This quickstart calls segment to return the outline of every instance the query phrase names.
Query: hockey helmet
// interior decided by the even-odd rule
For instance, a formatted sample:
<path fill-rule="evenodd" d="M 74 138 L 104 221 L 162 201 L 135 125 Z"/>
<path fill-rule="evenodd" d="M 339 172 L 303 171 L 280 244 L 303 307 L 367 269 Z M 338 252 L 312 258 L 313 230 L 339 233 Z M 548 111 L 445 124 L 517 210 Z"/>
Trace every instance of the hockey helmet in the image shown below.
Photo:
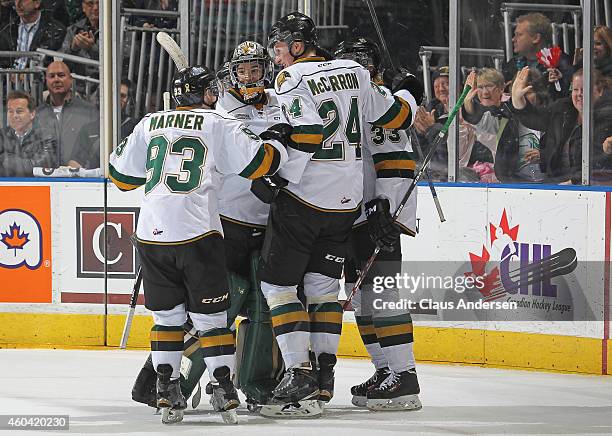
<path fill-rule="evenodd" d="M 373 41 L 364 37 L 353 38 L 341 42 L 334 54 L 337 59 L 349 59 L 355 61 L 369 70 L 373 69 L 373 75 L 377 74 L 379 71 L 381 59 L 379 46 Z"/>
<path fill-rule="evenodd" d="M 318 47 L 317 33 L 314 21 L 309 17 L 299 12 L 292 12 L 281 18 L 273 24 L 268 35 L 268 53 L 273 60 L 275 56 L 274 45 L 278 42 L 285 42 L 289 48 L 291 55 L 295 57 L 300 57 L 303 53 L 297 54 L 291 53 L 291 47 L 294 42 L 299 41 L 308 46 Z"/>
<path fill-rule="evenodd" d="M 178 72 L 173 84 L 172 95 L 175 101 L 177 107 L 184 106 L 198 106 L 202 104 L 205 91 L 210 90 L 214 95 L 218 95 L 218 91 L 215 72 L 207 67 L 203 66 L 186 67 Z"/>
<path fill-rule="evenodd" d="M 273 81 L 273 64 L 262 45 L 252 41 L 245 41 L 237 46 L 230 61 L 229 70 L 229 75 L 231 83 L 241 94 L 245 102 L 250 102 L 258 99 L 264 92 L 265 86 Z"/>

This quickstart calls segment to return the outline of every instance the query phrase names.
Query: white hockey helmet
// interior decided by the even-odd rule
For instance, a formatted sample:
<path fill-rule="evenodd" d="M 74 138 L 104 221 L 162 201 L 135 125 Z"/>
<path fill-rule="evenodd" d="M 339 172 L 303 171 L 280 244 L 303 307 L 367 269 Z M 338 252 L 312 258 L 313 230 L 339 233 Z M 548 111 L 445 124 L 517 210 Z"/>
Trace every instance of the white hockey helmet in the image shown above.
<path fill-rule="evenodd" d="M 245 41 L 238 45 L 235 50 L 229 64 L 229 76 L 232 84 L 240 93 L 245 102 L 249 102 L 258 99 L 264 92 L 266 85 L 272 82 L 273 76 L 273 66 L 272 62 L 263 46 L 253 41 Z"/>

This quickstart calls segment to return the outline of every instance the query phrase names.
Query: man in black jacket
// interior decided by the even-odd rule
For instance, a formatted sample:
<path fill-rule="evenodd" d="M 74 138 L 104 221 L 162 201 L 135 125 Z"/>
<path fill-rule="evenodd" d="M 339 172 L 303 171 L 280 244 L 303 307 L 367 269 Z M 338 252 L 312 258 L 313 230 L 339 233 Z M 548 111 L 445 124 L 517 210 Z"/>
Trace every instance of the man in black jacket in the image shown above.
<path fill-rule="evenodd" d="M 550 46 L 552 37 L 551 22 L 547 17 L 540 13 L 531 13 L 517 17 L 517 23 L 512 40 L 513 44 L 513 50 L 516 56 L 512 58 L 503 65 L 502 70 L 506 82 L 512 81 L 517 73 L 524 67 L 537 68 L 541 73 L 546 74 L 549 79 L 549 93 L 552 99 L 556 99 L 568 96 L 573 70 L 572 61 L 569 55 L 562 53 L 559 63 L 556 69 L 547 70 L 544 66 L 538 63 L 537 54 L 542 48 Z M 554 78 L 558 78 L 561 90 L 557 92 L 554 82 Z"/>
<path fill-rule="evenodd" d="M 56 155 L 55 142 L 52 136 L 39 127 L 34 125 L 35 113 L 33 99 L 27 94 L 16 90 L 8 95 L 7 103 L 8 109 L 7 113 L 9 126 L 0 131 L 0 172 L 3 176 L 14 177 L 31 177 L 33 167 L 56 167 L 55 157 Z"/>
<path fill-rule="evenodd" d="M 34 51 L 38 48 L 42 48 L 54 50 L 59 50 L 62 44 L 66 31 L 65 26 L 47 14 L 41 14 L 40 10 L 41 0 L 16 0 L 15 7 L 19 19 L 14 19 L 10 21 L 0 29 L 0 51 Z M 0 58 L 0 66 L 5 67 L 14 67 L 22 69 L 27 66 L 27 58 L 19 58 L 12 60 L 9 58 Z"/>

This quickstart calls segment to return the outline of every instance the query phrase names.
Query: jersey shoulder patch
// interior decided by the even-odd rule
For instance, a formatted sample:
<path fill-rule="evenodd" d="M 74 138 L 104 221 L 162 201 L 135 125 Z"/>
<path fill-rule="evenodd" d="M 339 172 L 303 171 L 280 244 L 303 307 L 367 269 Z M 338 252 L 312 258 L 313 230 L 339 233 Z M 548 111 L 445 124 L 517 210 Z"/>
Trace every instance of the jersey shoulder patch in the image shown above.
<path fill-rule="evenodd" d="M 287 80 L 287 79 L 291 78 L 291 74 L 288 71 L 284 70 L 278 74 L 276 81 L 276 90 L 280 92 L 281 87 Z"/>

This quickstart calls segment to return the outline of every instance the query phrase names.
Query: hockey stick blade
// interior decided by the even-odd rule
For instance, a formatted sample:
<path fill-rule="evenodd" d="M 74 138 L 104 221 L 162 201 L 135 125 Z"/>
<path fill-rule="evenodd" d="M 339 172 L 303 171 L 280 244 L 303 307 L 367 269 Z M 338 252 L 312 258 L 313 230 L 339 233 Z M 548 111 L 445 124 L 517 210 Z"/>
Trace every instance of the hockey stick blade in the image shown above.
<path fill-rule="evenodd" d="M 170 35 L 165 32 L 157 32 L 156 39 L 158 42 L 170 56 L 174 62 L 176 66 L 179 71 L 183 69 L 188 67 L 188 61 L 184 53 L 180 47 L 176 42 Z"/>

